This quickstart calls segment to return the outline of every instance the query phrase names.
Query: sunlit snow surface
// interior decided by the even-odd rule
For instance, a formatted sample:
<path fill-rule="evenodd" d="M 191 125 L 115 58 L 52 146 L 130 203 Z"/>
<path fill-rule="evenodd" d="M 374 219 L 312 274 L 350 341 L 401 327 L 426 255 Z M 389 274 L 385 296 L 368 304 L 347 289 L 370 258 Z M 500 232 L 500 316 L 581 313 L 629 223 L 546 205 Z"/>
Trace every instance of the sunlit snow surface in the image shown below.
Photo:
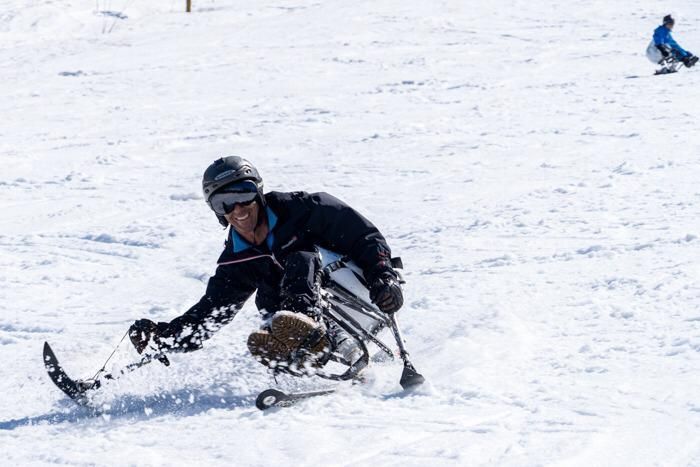
<path fill-rule="evenodd" d="M 643 54 L 652 31 L 669 7 L 677 17 L 675 36 L 689 50 L 700 52 L 697 4 L 689 0 L 664 5 L 655 1 L 340 1 L 194 0 L 194 13 L 183 13 L 185 1 L 95 1 L 0 0 L 0 364 L 0 451 L 3 464 L 269 465 L 634 465 L 700 465 L 700 166 L 698 69 L 657 78 Z M 399 386 L 400 364 L 373 367 L 368 385 L 265 414 L 253 406 L 255 394 L 275 383 L 247 353 L 244 338 L 258 325 L 252 302 L 199 353 L 173 356 L 170 368 L 155 363 L 109 386 L 96 398 L 104 414 L 94 416 L 74 406 L 47 378 L 41 359 L 42 342 L 49 340 L 71 376 L 89 377 L 99 368 L 135 318 L 171 320 L 198 300 L 220 252 L 224 234 L 200 195 L 201 172 L 215 157 L 244 154 L 260 167 L 267 189 L 327 191 L 351 203 L 378 224 L 406 265 L 406 304 L 399 316 L 415 363 L 431 384 L 417 394 L 405 395 Z M 125 341 L 114 360 L 117 366 L 137 358 Z M 327 387 L 325 382 L 305 381 L 303 387 Z"/>

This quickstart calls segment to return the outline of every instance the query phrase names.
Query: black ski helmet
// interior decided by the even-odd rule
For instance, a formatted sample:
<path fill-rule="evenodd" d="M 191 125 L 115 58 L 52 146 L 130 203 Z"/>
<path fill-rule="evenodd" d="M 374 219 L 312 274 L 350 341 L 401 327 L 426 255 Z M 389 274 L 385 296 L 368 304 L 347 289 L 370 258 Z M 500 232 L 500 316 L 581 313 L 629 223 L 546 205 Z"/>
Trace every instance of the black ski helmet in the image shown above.
<path fill-rule="evenodd" d="M 263 194 L 263 180 L 255 166 L 247 160 L 237 156 L 228 156 L 214 161 L 204 172 L 202 183 L 203 192 L 206 203 L 211 209 L 211 198 L 214 193 L 230 184 L 246 180 L 251 180 L 256 184 L 261 204 L 264 206 L 265 202 Z M 228 223 L 224 217 L 217 214 L 216 216 L 219 222 L 222 226 L 227 227 Z"/>
<path fill-rule="evenodd" d="M 666 15 L 663 19 L 663 25 L 668 25 L 666 24 L 674 25 L 675 23 L 675 21 L 673 17 L 669 14 L 670 15 Z"/>

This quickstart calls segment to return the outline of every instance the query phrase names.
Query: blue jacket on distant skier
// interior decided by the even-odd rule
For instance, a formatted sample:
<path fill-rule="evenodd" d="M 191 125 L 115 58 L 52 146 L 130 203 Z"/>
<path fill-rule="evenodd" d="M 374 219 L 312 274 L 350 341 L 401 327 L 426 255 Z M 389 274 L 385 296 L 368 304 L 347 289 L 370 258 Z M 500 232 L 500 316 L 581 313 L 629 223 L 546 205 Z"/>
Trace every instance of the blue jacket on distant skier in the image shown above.
<path fill-rule="evenodd" d="M 691 53 L 683 49 L 673 38 L 670 29 L 664 25 L 660 25 L 655 29 L 653 37 L 654 45 L 657 46 L 668 46 L 677 58 L 684 58 L 692 55 Z"/>

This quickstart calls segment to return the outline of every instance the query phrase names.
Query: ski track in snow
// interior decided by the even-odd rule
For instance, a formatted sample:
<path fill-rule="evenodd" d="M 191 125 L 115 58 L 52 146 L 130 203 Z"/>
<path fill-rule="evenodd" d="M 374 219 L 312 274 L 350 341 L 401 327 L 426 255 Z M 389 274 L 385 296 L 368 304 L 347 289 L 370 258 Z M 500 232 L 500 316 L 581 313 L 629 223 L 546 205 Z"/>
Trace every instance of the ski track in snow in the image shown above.
<path fill-rule="evenodd" d="M 194 1 L 194 14 L 182 14 L 180 3 L 98 2 L 5 1 L 0 15 L 3 125 L 0 129 L 0 358 L 4 362 L 0 388 L 0 450 L 6 464 L 271 465 L 700 465 L 698 375 L 700 368 L 700 162 L 697 138 L 698 70 L 645 79 L 654 69 L 642 54 L 659 19 L 666 13 L 657 2 L 525 2 L 506 0 L 485 3 L 433 2 Z M 406 304 L 399 316 L 414 362 L 431 384 L 412 395 L 400 392 L 398 364 L 375 365 L 367 387 L 353 387 L 285 409 L 261 413 L 253 406 L 256 394 L 274 383 L 245 350 L 246 335 L 258 326 L 252 302 L 199 353 L 173 356 L 171 368 L 153 364 L 105 387 L 97 398 L 98 414 L 74 406 L 50 382 L 41 363 L 41 346 L 49 340 L 71 376 L 92 376 L 135 318 L 171 319 L 199 300 L 220 251 L 224 235 L 198 193 L 202 171 L 215 157 L 244 154 L 260 167 L 267 189 L 327 191 L 347 201 L 376 222 L 406 266 Z M 676 39 L 691 50 L 699 49 L 700 31 L 693 1 L 675 1 Z M 284 389 L 326 387 L 326 382 L 280 380 Z M 125 343 L 113 367 L 137 358 Z"/>

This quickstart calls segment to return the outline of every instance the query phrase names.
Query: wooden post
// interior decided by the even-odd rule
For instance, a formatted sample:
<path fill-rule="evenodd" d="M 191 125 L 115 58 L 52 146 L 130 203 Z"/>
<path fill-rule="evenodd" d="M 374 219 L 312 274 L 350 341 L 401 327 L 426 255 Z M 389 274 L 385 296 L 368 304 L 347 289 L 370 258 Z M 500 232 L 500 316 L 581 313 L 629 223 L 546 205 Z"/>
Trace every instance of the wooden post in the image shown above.
<path fill-rule="evenodd" d="M 186 3 L 186 12 L 191 12 L 191 5 L 192 1 L 191 0 L 187 0 Z"/>

